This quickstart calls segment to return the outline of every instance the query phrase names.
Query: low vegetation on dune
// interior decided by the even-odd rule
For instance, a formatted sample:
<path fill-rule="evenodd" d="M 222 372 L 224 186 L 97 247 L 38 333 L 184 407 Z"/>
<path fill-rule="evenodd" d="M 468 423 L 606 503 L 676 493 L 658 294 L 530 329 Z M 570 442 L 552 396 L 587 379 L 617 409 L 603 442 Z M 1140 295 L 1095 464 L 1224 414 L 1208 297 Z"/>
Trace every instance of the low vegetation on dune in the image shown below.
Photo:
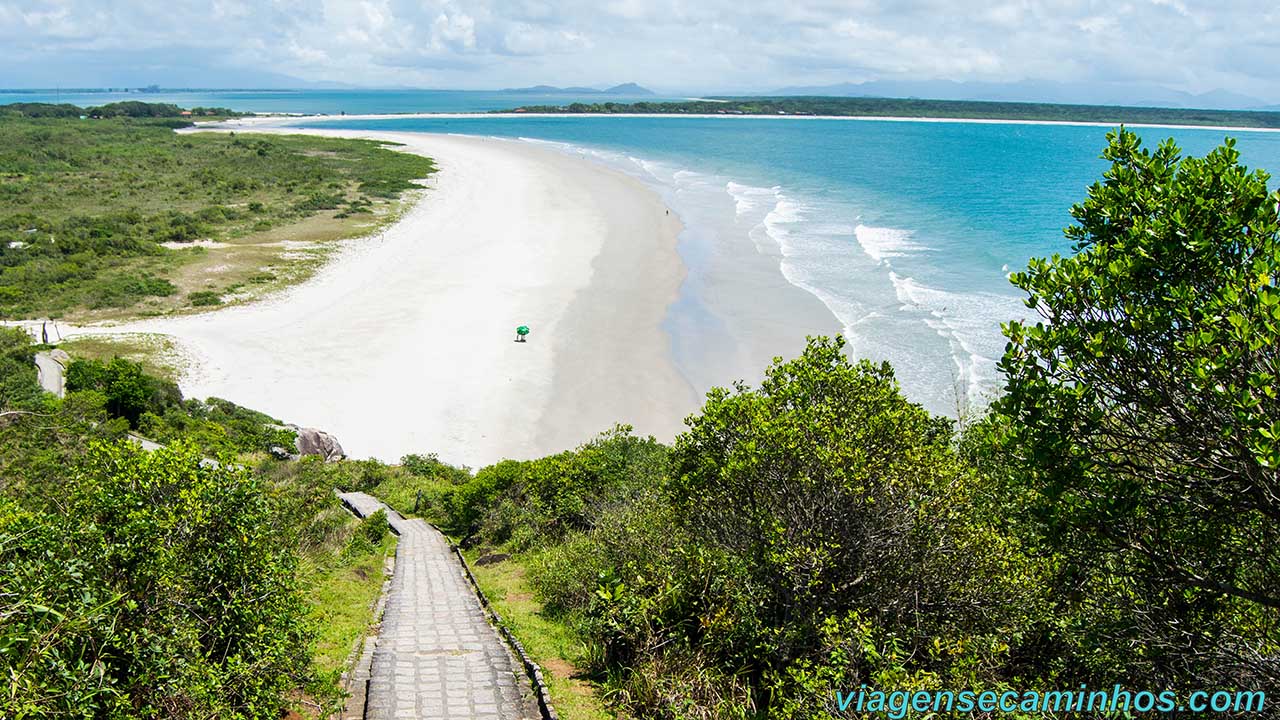
<path fill-rule="evenodd" d="M 1036 261 L 1012 278 L 1046 322 L 1006 325 L 1005 392 L 984 415 L 958 426 L 903 397 L 889 365 L 850 359 L 841 339 L 813 338 L 800 357 L 774 362 L 760 385 L 714 389 L 670 446 L 617 426 L 570 452 L 468 470 L 415 454 L 392 466 L 371 460 L 330 462 L 271 460 L 261 451 L 289 439 L 272 419 L 218 400 L 191 401 L 126 359 L 84 359 L 71 365 L 68 398 L 55 401 L 35 388 L 31 341 L 14 330 L 0 335 L 0 614 L 0 715 L 7 717 L 276 717 L 287 706 L 317 714 L 337 699 L 333 676 L 364 629 L 389 545 L 384 518 L 355 522 L 334 500 L 332 489 L 369 491 L 403 513 L 427 517 L 460 543 L 494 602 L 546 674 L 565 720 L 610 716 L 687 719 L 884 717 L 842 706 L 837 693 L 859 690 L 1065 690 L 1122 687 L 1136 691 L 1259 690 L 1272 699 L 1280 686 L 1280 401 L 1280 220 L 1266 174 L 1246 171 L 1230 143 L 1202 158 L 1183 158 L 1171 143 L 1150 151 L 1121 130 L 1105 152 L 1112 166 L 1073 211 L 1073 255 Z M 148 455 L 118 441 L 129 429 L 166 439 L 170 449 Z M 1063 714 L 1020 709 L 1009 717 L 1046 718 Z"/>
<path fill-rule="evenodd" d="M 308 243 L 357 235 L 390 218 L 394 202 L 435 169 L 429 159 L 392 150 L 377 142 L 302 136 L 173 133 L 171 121 L 102 107 L 103 119 L 0 114 L 0 318 L 79 315 L 99 316 L 124 311 L 154 313 L 221 304 L 226 299 L 275 285 L 298 273 L 290 267 Z"/>
<path fill-rule="evenodd" d="M 580 102 L 562 106 L 532 105 L 497 112 L 569 114 L 725 115 L 936 118 L 1097 123 L 1116 125 L 1124 123 L 1261 128 L 1280 128 L 1280 113 L 1264 110 L 1254 111 L 1143 107 L 965 100 L 939 100 L 907 98 L 796 96 L 764 97 L 730 97 L 726 96 L 682 101 L 657 101 L 584 103 Z"/>
<path fill-rule="evenodd" d="M 82 107 L 67 103 L 11 103 L 0 105 L 0 118 L 118 118 L 122 117 L 137 118 L 163 118 L 175 121 L 175 127 L 191 124 L 191 119 L 240 117 L 247 114 L 220 107 L 196 107 L 185 109 L 170 103 L 151 103 L 139 101 L 119 101 L 91 107 Z"/>

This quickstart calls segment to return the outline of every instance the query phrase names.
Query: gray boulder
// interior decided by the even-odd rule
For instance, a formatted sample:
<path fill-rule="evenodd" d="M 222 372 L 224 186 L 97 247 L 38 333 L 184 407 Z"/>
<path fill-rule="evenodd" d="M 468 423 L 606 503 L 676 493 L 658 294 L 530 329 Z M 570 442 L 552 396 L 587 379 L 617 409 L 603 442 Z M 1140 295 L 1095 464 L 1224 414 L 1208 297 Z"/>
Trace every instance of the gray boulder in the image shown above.
<path fill-rule="evenodd" d="M 311 428 L 299 428 L 297 432 L 296 447 L 300 455 L 317 455 L 323 457 L 326 462 L 331 462 L 344 459 L 345 454 L 338 440 L 333 436 L 323 431 Z"/>

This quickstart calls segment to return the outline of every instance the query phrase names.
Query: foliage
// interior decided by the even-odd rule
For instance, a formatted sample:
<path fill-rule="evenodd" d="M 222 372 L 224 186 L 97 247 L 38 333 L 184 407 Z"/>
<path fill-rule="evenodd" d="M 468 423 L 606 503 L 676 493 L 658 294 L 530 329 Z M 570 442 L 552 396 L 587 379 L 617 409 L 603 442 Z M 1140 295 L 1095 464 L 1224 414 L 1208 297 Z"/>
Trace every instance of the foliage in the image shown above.
<path fill-rule="evenodd" d="M 219 400 L 168 405 L 164 420 L 144 411 L 141 426 L 176 445 L 151 457 L 120 443 L 129 422 L 107 413 L 107 397 L 98 389 L 80 389 L 61 401 L 41 393 L 30 370 L 31 340 L 19 331 L 1 331 L 0 369 L 5 373 L 6 408 L 23 407 L 25 414 L 0 419 L 0 624 L 0 676 L 4 676 L 0 717 L 128 717 L 169 716 L 276 717 L 299 690 L 325 710 L 337 702 L 339 665 L 368 621 L 369 599 L 382 583 L 367 568 L 380 568 L 387 547 L 373 547 L 332 492 L 324 463 L 263 461 L 252 476 L 199 465 L 212 448 L 227 448 L 256 433 L 275 432 L 268 417 Z M 260 660 L 228 653 L 226 660 L 195 655 L 203 633 L 216 630 L 209 617 L 233 627 Z M 314 668 L 308 668 L 312 621 L 324 624 Z M 252 676 L 285 664 L 294 669 L 266 679 Z M 301 615 L 296 600 L 302 593 L 316 605 Z M 352 537 L 362 539 L 365 552 L 349 552 Z M 101 363 L 90 374 L 111 374 L 110 363 Z M 225 702 L 256 705 L 237 711 Z"/>
<path fill-rule="evenodd" d="M 0 327 L 0 411 L 39 405 L 41 391 L 37 381 L 37 371 L 34 362 L 35 349 L 31 337 L 20 328 Z"/>
<path fill-rule="evenodd" d="M 219 293 L 212 291 L 197 291 L 188 294 L 187 298 L 192 306 L 200 307 L 221 305 L 223 302 Z"/>
<path fill-rule="evenodd" d="M 126 444 L 95 445 L 69 477 L 62 514 L 29 514 L 8 503 L 0 507 L 0 579 L 0 667 L 10 686 L 0 701 L 0 714 L 15 718 L 55 716 L 156 717 L 177 715 L 275 718 L 284 703 L 284 692 L 304 680 L 310 632 L 303 622 L 306 611 L 293 576 L 293 556 L 269 533 L 271 507 L 255 480 L 243 471 L 205 466 L 195 448 L 180 446 L 148 453 Z"/>
<path fill-rule="evenodd" d="M 1280 128 L 1280 115 L 1270 111 L 1245 111 L 1172 108 L 1069 105 L 1064 104 L 899 98 L 801 96 L 765 97 L 761 96 L 739 97 L 726 96 L 697 100 L 666 102 L 643 101 L 632 103 L 575 103 L 565 106 L 532 105 L 499 112 L 570 114 L 666 114 L 848 116 L 857 117 L 914 117 L 1105 123 L 1110 124 L 1133 123 Z"/>
<path fill-rule="evenodd" d="M 1010 322 L 1006 330 L 1010 343 L 1001 365 L 1008 378 L 1007 395 L 997 403 L 1012 460 L 1006 470 L 1044 541 L 1078 568 L 1101 569 L 1114 589 L 1096 600 L 1121 624 L 1109 662 L 1166 681 L 1223 671 L 1236 680 L 1260 673 L 1274 683 L 1280 676 L 1275 657 L 1280 644 L 1280 384 L 1280 223 L 1276 209 L 1280 194 L 1266 191 L 1267 175 L 1242 168 L 1231 140 L 1204 158 L 1183 158 L 1171 140 L 1148 152 L 1132 132 L 1111 133 L 1105 156 L 1113 165 L 1072 212 L 1077 224 L 1066 230 L 1077 251 L 1072 257 L 1035 260 L 1013 279 L 1046 320 L 1033 326 Z M 1145 646 L 1140 661 L 1129 657 L 1129 644 Z"/>
<path fill-rule="evenodd" d="M 101 118 L 182 118 L 184 111 L 180 106 L 168 103 L 150 103 L 138 101 L 122 101 L 86 108 L 66 103 L 55 104 L 49 103 L 11 103 L 0 106 L 0 117 L 7 115 L 34 118 L 78 118 L 82 117 Z M 226 108 L 215 108 L 195 107 L 187 111 L 190 116 L 205 116 L 236 117 L 245 115 Z"/>
<path fill-rule="evenodd" d="M 882 680 L 886 686 L 991 687 L 1020 671 L 1016 655 L 1041 637 L 1035 622 L 1046 609 L 1043 570 L 991 521 L 974 497 L 985 491 L 954 449 L 951 424 L 904 400 L 886 366 L 848 362 L 840 340 L 814 339 L 801 358 L 772 366 L 760 388 L 715 389 L 671 451 L 619 428 L 572 452 L 528 462 L 506 461 L 481 470 L 451 495 L 451 518 L 473 543 L 500 544 L 523 555 L 546 612 L 580 632 L 589 649 L 581 662 L 605 681 L 613 701 L 644 717 L 807 717 L 827 706 L 831 688 Z"/>
<path fill-rule="evenodd" d="M 391 151 L 378 142 L 302 136 L 242 136 L 234 134 L 176 134 L 162 125 L 122 118 L 91 121 L 13 117 L 0 119 L 0 318 L 63 313 L 79 308 L 127 308 L 149 297 L 174 295 L 174 270 L 198 254 L 163 246 L 208 238 L 226 240 L 296 222 L 340 206 L 350 213 L 367 212 L 373 199 L 397 197 L 435 169 L 431 161 L 416 155 Z M 192 301 L 212 302 L 207 296 L 197 294 Z"/>
<path fill-rule="evenodd" d="M 667 449 L 652 438 L 640 438 L 632 435 L 630 426 L 617 426 L 576 450 L 526 462 L 505 461 L 479 471 L 473 480 L 456 488 L 451 499 L 450 527 L 464 537 L 479 531 L 488 542 L 513 542 L 521 548 L 558 541 L 571 532 L 589 530 L 606 508 L 628 504 L 633 497 L 649 488 L 666 464 Z"/>
<path fill-rule="evenodd" d="M 93 360 L 74 360 L 66 370 L 67 392 L 99 391 L 107 398 L 106 409 L 111 415 L 127 419 L 131 427 L 137 428 L 143 413 L 154 408 L 162 408 L 180 401 L 181 395 L 176 386 L 149 376 L 144 373 L 141 365 L 121 358 L 115 358 L 108 362 Z"/>
<path fill-rule="evenodd" d="M 85 109 L 69 103 L 9 103 L 0 106 L 0 117 L 7 116 L 20 116 L 34 118 L 75 118 L 86 114 Z"/>
<path fill-rule="evenodd" d="M 380 543 L 390 530 L 390 527 L 385 510 L 380 509 L 362 521 L 360 527 L 360 531 L 370 543 Z"/>
<path fill-rule="evenodd" d="M 271 417 L 217 398 L 202 401 L 184 398 L 175 384 L 146 374 L 141 364 L 117 357 L 109 361 L 75 359 L 67 369 L 67 388 L 70 393 L 98 392 L 106 399 L 105 408 L 110 415 L 126 419 L 129 426 L 148 438 L 161 443 L 183 440 L 196 444 L 204 451 L 215 455 L 267 451 L 274 446 L 293 448 L 296 434 Z"/>

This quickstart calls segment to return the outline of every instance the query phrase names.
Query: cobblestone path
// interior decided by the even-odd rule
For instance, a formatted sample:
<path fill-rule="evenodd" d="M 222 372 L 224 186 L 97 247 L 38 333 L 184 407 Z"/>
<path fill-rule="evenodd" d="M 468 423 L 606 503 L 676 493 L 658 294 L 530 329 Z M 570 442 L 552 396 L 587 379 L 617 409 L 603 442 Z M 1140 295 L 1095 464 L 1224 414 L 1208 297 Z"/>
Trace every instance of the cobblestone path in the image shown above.
<path fill-rule="evenodd" d="M 420 519 L 406 519 L 365 493 L 341 493 L 341 499 L 363 517 L 385 508 L 391 526 L 399 535 L 395 567 L 371 667 L 365 709 L 365 720 L 386 720 L 406 718 L 500 720 L 535 719 L 539 717 L 529 684 L 489 621 L 444 536 Z"/>

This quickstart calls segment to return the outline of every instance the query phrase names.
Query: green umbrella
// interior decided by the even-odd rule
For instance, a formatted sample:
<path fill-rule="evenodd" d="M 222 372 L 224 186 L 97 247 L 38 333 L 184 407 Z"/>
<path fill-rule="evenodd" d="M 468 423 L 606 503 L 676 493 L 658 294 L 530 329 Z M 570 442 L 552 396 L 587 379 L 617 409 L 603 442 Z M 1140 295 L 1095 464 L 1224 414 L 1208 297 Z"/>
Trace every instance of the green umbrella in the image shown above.
<path fill-rule="evenodd" d="M 520 325 L 522 326 L 518 326 L 516 330 L 517 334 L 521 336 L 528 335 L 530 331 L 529 327 L 525 325 Z"/>

